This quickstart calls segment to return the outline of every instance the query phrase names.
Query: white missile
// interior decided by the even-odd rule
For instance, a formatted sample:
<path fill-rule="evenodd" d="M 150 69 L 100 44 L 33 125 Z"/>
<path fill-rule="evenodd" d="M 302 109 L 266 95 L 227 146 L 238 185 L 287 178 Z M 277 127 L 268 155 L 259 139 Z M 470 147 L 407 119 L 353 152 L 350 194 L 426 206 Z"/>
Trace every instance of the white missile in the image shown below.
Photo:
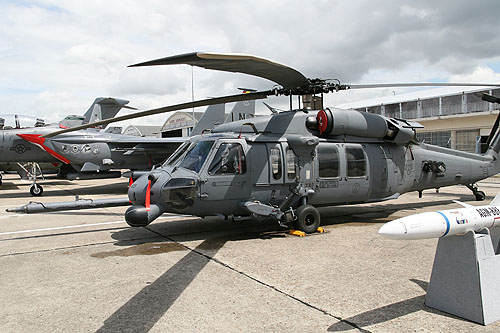
<path fill-rule="evenodd" d="M 488 206 L 474 206 L 460 202 L 454 201 L 465 207 L 440 211 L 420 213 L 405 217 L 386 223 L 380 228 L 378 233 L 386 238 L 402 240 L 409 240 L 435 238 L 464 234 L 470 231 L 479 231 L 485 228 L 490 228 L 500 226 L 500 191 Z"/>

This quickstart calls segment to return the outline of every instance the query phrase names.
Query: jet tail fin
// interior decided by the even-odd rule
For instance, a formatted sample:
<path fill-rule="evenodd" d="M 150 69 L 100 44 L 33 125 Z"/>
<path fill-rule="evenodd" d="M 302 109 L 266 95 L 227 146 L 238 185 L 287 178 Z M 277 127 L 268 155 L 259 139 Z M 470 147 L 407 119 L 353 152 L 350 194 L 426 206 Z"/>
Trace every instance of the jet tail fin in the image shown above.
<path fill-rule="evenodd" d="M 250 101 L 241 101 L 236 103 L 231 112 L 226 118 L 225 113 L 225 104 L 212 105 L 208 107 L 201 118 L 198 122 L 193 130 L 190 135 L 190 136 L 201 134 L 203 130 L 210 129 L 214 127 L 214 125 L 245 119 L 251 118 L 255 117 L 255 99 Z"/>
<path fill-rule="evenodd" d="M 216 105 L 211 105 L 207 108 L 198 122 L 194 128 L 191 132 L 190 136 L 201 134 L 203 130 L 207 129 L 211 129 L 214 125 L 223 123 L 225 116 L 225 104 L 218 104 Z"/>
<path fill-rule="evenodd" d="M 250 100 L 252 101 L 245 101 L 237 102 L 233 108 L 231 112 L 225 120 L 225 122 L 230 122 L 235 121 L 242 120 L 255 117 L 255 100 Z"/>
<path fill-rule="evenodd" d="M 86 113 L 82 116 L 70 115 L 63 119 L 59 124 L 61 128 L 67 128 L 112 118 L 123 108 L 136 109 L 125 106 L 130 102 L 122 99 L 107 97 L 109 98 L 101 97 L 97 97 L 94 101 Z"/>
<path fill-rule="evenodd" d="M 113 118 L 129 101 L 121 99 L 114 98 L 108 97 L 109 98 L 98 97 L 93 103 L 88 110 L 84 115 L 85 119 L 84 118 L 83 124 L 85 124 L 108 119 Z"/>

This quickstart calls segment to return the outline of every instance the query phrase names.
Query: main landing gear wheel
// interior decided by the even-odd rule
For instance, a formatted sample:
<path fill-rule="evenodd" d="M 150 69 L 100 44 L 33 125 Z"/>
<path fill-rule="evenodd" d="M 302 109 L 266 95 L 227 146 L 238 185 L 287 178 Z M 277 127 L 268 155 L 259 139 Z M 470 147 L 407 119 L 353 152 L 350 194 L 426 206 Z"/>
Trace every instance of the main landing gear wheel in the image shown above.
<path fill-rule="evenodd" d="M 294 227 L 297 229 L 309 234 L 317 231 L 317 230 L 320 225 L 320 215 L 318 211 L 314 206 L 308 205 L 303 205 L 298 208 L 295 212 L 296 216 L 296 220 L 294 222 Z"/>
<path fill-rule="evenodd" d="M 30 188 L 30 192 L 32 196 L 41 196 L 43 192 L 43 190 L 42 186 L 37 184 L 33 184 Z"/>
<path fill-rule="evenodd" d="M 485 193 L 482 191 L 477 191 L 474 193 L 476 201 L 484 201 L 486 196 L 485 197 Z"/>
<path fill-rule="evenodd" d="M 475 197 L 476 201 L 484 201 L 486 196 L 485 197 L 485 193 L 483 191 L 479 191 L 477 186 L 474 182 L 473 184 L 466 184 L 465 186 L 470 189 Z"/>

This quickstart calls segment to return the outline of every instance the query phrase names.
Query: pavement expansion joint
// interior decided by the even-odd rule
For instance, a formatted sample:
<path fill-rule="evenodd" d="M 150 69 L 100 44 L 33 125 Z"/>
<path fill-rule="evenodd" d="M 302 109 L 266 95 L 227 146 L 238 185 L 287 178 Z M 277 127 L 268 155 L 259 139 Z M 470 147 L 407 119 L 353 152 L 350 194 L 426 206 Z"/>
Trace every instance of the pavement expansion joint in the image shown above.
<path fill-rule="evenodd" d="M 0 258 L 5 257 L 21 255 L 33 254 L 64 250 L 80 248 L 95 246 L 110 244 L 116 243 L 115 239 L 112 241 L 101 242 L 95 243 L 85 244 L 70 246 L 47 249 L 44 249 L 32 251 L 20 252 L 4 254 L 0 255 Z M 154 239 L 159 237 L 155 236 L 153 237 L 145 237 L 134 239 L 127 240 L 127 242 L 131 242 L 136 241 Z M 15 239 L 7 239 L 3 241 L 13 240 L 17 240 Z M 33 237 L 29 237 L 27 238 L 31 238 Z"/>
<path fill-rule="evenodd" d="M 370 333 L 370 331 L 363 329 L 359 327 L 355 324 L 334 315 L 323 309 L 288 293 L 274 286 L 260 280 L 223 262 L 217 259 L 212 256 L 208 255 L 186 245 L 168 236 L 162 234 L 147 227 L 144 228 L 155 234 L 179 245 L 203 257 L 237 273 L 249 279 L 275 291 L 285 296 L 306 306 L 322 313 L 326 315 L 350 326 L 364 333 Z"/>

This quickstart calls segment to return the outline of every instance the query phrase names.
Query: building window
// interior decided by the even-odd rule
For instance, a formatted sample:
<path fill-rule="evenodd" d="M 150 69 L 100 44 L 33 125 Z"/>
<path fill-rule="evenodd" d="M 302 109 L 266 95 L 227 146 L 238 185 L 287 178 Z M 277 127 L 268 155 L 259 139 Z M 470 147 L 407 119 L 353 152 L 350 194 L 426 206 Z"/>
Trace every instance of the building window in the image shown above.
<path fill-rule="evenodd" d="M 462 113 L 462 94 L 450 96 L 443 97 L 441 98 L 442 110 L 442 115 L 449 115 L 458 114 Z"/>
<path fill-rule="evenodd" d="M 418 110 L 417 101 L 412 101 L 408 102 L 402 102 L 401 104 L 402 114 L 402 118 L 405 119 L 414 119 L 418 118 Z"/>
<path fill-rule="evenodd" d="M 475 93 L 470 93 L 466 94 L 466 98 L 467 104 L 466 103 L 467 112 L 469 113 L 487 111 L 489 110 L 489 103 L 481 99 L 483 93 L 489 94 L 489 90 L 484 90 L 486 91 L 482 91 Z"/>
<path fill-rule="evenodd" d="M 338 150 L 336 146 L 332 144 L 319 144 L 317 150 L 318 154 L 318 158 L 319 178 L 333 178 L 339 176 L 339 155 Z"/>
<path fill-rule="evenodd" d="M 456 149 L 458 150 L 475 153 L 476 149 L 476 142 L 477 138 L 479 135 L 479 131 L 477 130 L 465 130 L 463 131 L 456 131 Z"/>
<path fill-rule="evenodd" d="M 361 177 L 366 176 L 366 160 L 365 155 L 363 149 L 355 147 L 346 147 L 347 169 L 347 177 Z"/>
<path fill-rule="evenodd" d="M 385 115 L 388 117 L 396 118 L 400 118 L 400 108 L 399 103 L 395 104 L 389 104 L 385 105 Z"/>
<path fill-rule="evenodd" d="M 442 131 L 438 132 L 433 132 L 417 133 L 416 138 L 421 142 L 428 144 L 430 144 L 442 147 L 450 148 L 451 140 L 451 132 L 449 131 Z"/>
<path fill-rule="evenodd" d="M 439 98 L 433 98 L 429 99 L 423 99 L 421 102 L 422 112 L 422 116 L 423 118 L 428 117 L 432 117 L 439 116 Z"/>

